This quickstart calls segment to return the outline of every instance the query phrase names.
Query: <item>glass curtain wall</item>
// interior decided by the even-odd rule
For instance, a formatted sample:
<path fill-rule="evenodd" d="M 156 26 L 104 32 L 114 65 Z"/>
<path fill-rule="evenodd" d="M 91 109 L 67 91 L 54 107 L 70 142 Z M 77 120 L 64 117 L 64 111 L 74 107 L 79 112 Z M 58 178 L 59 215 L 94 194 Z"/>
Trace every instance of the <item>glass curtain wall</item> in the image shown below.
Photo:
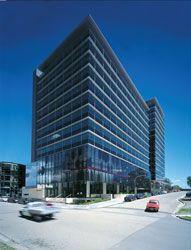
<path fill-rule="evenodd" d="M 97 31 L 91 20 L 88 20 L 83 26 L 74 39 L 68 45 L 63 47 L 61 52 L 44 63 L 41 69 L 43 73 L 42 77 L 34 76 L 35 92 L 35 99 L 32 100 L 35 107 L 35 128 L 33 134 L 35 146 L 33 150 L 34 161 L 38 161 L 37 183 L 46 185 L 46 196 L 70 195 L 85 196 L 86 192 L 86 183 L 90 180 L 90 193 L 103 193 L 103 183 L 107 184 L 107 193 L 117 193 L 117 184 L 120 192 L 133 190 L 135 178 L 139 175 L 146 175 L 142 180 L 136 184 L 148 191 L 150 178 L 149 165 L 149 131 L 147 106 L 137 93 L 135 89 L 116 63 L 113 58 L 111 50 L 108 45 Z"/>

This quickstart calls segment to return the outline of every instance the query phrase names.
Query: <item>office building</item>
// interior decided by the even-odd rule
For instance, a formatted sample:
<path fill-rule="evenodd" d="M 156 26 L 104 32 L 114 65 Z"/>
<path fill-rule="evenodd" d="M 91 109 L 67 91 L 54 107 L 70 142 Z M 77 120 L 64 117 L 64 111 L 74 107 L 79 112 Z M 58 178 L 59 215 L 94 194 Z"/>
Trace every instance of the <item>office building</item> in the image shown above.
<path fill-rule="evenodd" d="M 149 166 L 149 126 L 148 107 L 101 32 L 92 18 L 88 16 L 50 56 L 34 71 L 33 78 L 33 120 L 32 143 L 32 160 L 37 166 L 37 183 L 45 186 L 45 196 L 71 195 L 88 197 L 92 194 L 100 194 L 126 192 L 134 189 L 135 185 L 143 190 L 149 190 L 150 171 Z"/>
<path fill-rule="evenodd" d="M 161 107 L 160 107 L 159 103 L 156 98 L 147 101 L 147 104 L 149 108 L 149 137 L 150 143 L 149 141 L 150 153 L 149 160 L 151 176 L 151 179 L 154 180 L 162 181 L 164 179 L 165 175 L 165 159 L 164 132 L 164 114 Z"/>
<path fill-rule="evenodd" d="M 0 196 L 15 197 L 21 197 L 21 191 L 23 186 L 25 186 L 25 176 L 26 166 L 22 164 L 20 164 L 9 162 L 0 162 Z"/>

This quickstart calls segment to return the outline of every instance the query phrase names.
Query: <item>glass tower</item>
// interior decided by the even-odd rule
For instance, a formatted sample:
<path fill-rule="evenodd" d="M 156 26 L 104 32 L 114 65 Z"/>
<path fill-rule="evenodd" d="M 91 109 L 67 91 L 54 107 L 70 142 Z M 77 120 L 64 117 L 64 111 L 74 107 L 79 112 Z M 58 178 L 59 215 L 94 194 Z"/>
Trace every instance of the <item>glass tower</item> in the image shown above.
<path fill-rule="evenodd" d="M 38 163 L 37 183 L 46 186 L 46 196 L 71 195 L 88 197 L 92 194 L 98 194 L 115 193 L 134 190 L 135 178 L 137 187 L 149 191 L 150 172 L 149 167 L 149 108 L 137 90 L 99 29 L 92 18 L 88 16 L 69 36 L 33 73 L 33 121 L 32 144 L 32 161 Z"/>
<path fill-rule="evenodd" d="M 165 150 L 164 143 L 164 115 L 162 110 L 156 98 L 147 101 L 147 104 L 149 108 L 149 126 L 150 134 L 149 132 L 150 146 L 150 168 L 151 176 L 152 180 L 160 180 L 164 179 L 165 175 L 165 155 L 164 148 Z"/>

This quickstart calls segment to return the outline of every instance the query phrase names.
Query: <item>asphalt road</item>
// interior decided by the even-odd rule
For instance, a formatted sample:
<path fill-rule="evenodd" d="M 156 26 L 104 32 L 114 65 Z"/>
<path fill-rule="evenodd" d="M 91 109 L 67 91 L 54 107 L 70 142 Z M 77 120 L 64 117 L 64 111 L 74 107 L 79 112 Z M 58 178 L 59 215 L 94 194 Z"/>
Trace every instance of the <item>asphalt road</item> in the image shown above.
<path fill-rule="evenodd" d="M 55 219 L 44 221 L 39 223 L 20 217 L 17 210 L 23 205 L 4 203 L 0 203 L 0 240 L 6 240 L 13 243 L 18 249 L 45 250 L 53 249 L 80 250 L 104 250 L 108 249 L 112 250 L 117 249 L 137 250 L 141 249 L 170 250 L 190 250 L 190 243 L 191 222 L 182 220 L 174 217 L 170 214 L 175 210 L 178 202 L 175 200 L 183 195 L 180 193 L 174 193 L 165 195 L 157 196 L 161 204 L 161 211 L 157 213 L 146 213 L 144 210 L 146 203 L 146 199 L 130 203 L 123 203 L 104 208 L 87 210 L 67 209 L 62 209 L 60 213 L 56 214 Z"/>
<path fill-rule="evenodd" d="M 185 193 L 187 192 L 182 192 L 176 193 L 170 193 L 163 195 L 152 196 L 152 199 L 156 199 L 159 200 L 160 204 L 160 213 L 169 213 L 169 214 L 173 213 L 175 209 L 180 203 L 179 201 L 178 203 L 178 198 L 185 196 Z M 115 205 L 112 207 L 118 207 L 129 208 L 138 209 L 142 210 L 145 209 L 146 204 L 150 198 L 145 198 L 147 199 L 134 200 L 136 201 L 128 202 L 124 202 L 120 204 Z"/>
<path fill-rule="evenodd" d="M 191 240 L 190 236 L 191 228 L 191 222 L 179 219 L 179 220 L 169 216 L 165 216 L 167 217 L 161 219 L 141 230 L 127 237 L 122 241 L 109 249 L 112 250 L 130 250 L 141 249 L 154 250 L 152 249 L 159 250 L 167 249 L 170 250 L 180 250 L 182 249 L 187 250 L 191 250 Z"/>

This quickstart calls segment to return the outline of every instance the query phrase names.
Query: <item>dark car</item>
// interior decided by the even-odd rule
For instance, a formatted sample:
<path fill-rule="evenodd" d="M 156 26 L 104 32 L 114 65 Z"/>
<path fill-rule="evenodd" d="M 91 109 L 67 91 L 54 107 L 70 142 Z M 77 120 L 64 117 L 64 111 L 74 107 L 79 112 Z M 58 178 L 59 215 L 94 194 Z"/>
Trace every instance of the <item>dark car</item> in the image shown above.
<path fill-rule="evenodd" d="M 132 194 L 133 195 L 129 195 L 125 196 L 124 200 L 125 202 L 132 201 L 136 200 L 136 196 Z"/>
<path fill-rule="evenodd" d="M 191 198 L 191 192 L 187 192 L 186 195 L 187 198 Z"/>
<path fill-rule="evenodd" d="M 28 203 L 31 202 L 39 202 L 44 201 L 42 199 L 38 198 L 28 198 Z"/>
<path fill-rule="evenodd" d="M 44 200 L 37 198 L 20 198 L 18 201 L 19 204 L 28 204 L 30 202 L 40 202 Z"/>
<path fill-rule="evenodd" d="M 18 201 L 19 204 L 27 204 L 28 203 L 28 199 L 26 198 L 20 198 Z"/>
<path fill-rule="evenodd" d="M 152 196 L 161 195 L 161 192 L 159 191 L 154 191 L 156 192 L 151 192 L 151 194 Z"/>
<path fill-rule="evenodd" d="M 136 196 L 136 199 L 141 199 L 145 197 L 145 194 L 143 193 L 138 193 L 134 196 Z"/>
<path fill-rule="evenodd" d="M 18 199 L 13 197 L 9 197 L 7 202 L 11 203 L 15 203 L 18 202 Z"/>

